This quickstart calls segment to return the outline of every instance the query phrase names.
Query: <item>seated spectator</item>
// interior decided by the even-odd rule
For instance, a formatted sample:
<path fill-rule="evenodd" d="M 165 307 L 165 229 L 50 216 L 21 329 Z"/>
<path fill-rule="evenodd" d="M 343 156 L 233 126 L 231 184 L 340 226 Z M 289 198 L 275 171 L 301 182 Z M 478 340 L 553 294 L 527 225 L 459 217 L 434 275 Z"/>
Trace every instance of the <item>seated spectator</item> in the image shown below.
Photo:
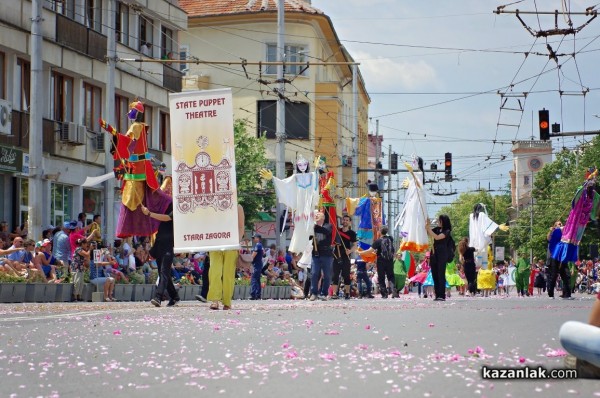
<path fill-rule="evenodd" d="M 60 261 L 55 258 L 51 253 L 52 243 L 50 240 L 45 240 L 41 242 L 38 242 L 40 245 L 39 251 L 34 258 L 34 264 L 37 268 L 41 268 L 47 283 L 59 283 L 62 281 L 56 277 L 56 266 L 60 264 Z"/>
<path fill-rule="evenodd" d="M 123 281 L 128 284 L 129 280 L 125 274 L 119 269 L 119 265 L 115 257 L 109 253 L 105 253 L 105 261 L 109 263 L 104 269 L 105 275 L 114 278 L 116 282 Z"/>
<path fill-rule="evenodd" d="M 600 378 L 600 292 L 593 305 L 588 324 L 574 321 L 569 321 L 562 325 L 559 334 L 560 341 L 565 350 L 571 353 L 565 359 L 565 365 L 567 368 L 576 369 L 578 377 L 583 378 Z"/>
<path fill-rule="evenodd" d="M 102 287 L 104 295 L 104 301 L 115 301 L 117 300 L 113 297 L 115 280 L 112 276 L 105 276 L 104 269 L 107 265 L 112 267 L 111 263 L 102 258 L 100 262 L 90 261 L 90 282 L 95 285 L 100 289 Z"/>

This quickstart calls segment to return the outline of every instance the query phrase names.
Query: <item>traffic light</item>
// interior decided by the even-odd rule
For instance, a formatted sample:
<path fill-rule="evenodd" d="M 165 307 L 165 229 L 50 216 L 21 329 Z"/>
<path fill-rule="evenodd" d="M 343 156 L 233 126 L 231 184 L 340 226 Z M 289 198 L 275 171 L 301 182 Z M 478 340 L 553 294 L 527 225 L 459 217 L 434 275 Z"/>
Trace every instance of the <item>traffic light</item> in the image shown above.
<path fill-rule="evenodd" d="M 445 153 L 445 160 L 444 164 L 445 168 L 445 180 L 446 182 L 450 182 L 453 180 L 452 175 L 452 154 L 448 152 L 449 153 Z"/>
<path fill-rule="evenodd" d="M 398 164 L 398 154 L 394 153 L 392 153 L 390 159 L 390 165 L 391 173 L 393 174 L 397 174 Z"/>
<path fill-rule="evenodd" d="M 539 111 L 539 122 L 540 140 L 546 140 L 544 141 L 550 140 L 550 130 L 549 115 L 549 111 L 544 109 Z"/>

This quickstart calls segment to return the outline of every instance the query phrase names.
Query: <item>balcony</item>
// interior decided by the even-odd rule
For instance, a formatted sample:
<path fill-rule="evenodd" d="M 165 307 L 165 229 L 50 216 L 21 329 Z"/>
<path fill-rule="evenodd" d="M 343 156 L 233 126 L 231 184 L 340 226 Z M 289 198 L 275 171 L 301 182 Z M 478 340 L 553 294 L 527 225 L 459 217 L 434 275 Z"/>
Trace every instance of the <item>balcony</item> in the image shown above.
<path fill-rule="evenodd" d="M 107 37 L 75 21 L 60 14 L 56 14 L 56 42 L 59 44 L 84 54 L 104 62 L 107 51 Z"/>
<path fill-rule="evenodd" d="M 163 64 L 163 87 L 173 92 L 182 92 L 182 81 L 183 73 L 169 65 Z"/>

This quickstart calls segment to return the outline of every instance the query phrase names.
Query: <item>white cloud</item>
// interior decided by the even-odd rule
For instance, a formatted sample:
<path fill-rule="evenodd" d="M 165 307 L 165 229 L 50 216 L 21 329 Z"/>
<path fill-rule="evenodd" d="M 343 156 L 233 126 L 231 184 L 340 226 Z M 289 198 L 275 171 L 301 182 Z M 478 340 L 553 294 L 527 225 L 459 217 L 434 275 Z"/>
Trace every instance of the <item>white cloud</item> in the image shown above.
<path fill-rule="evenodd" d="M 419 60 L 415 62 L 404 61 L 397 61 L 380 57 L 375 57 L 365 53 L 353 54 L 355 60 L 361 63 L 360 68 L 366 82 L 368 91 L 389 91 L 390 88 L 412 90 L 419 88 L 436 86 L 438 84 L 436 71 L 433 67 L 423 60 Z"/>

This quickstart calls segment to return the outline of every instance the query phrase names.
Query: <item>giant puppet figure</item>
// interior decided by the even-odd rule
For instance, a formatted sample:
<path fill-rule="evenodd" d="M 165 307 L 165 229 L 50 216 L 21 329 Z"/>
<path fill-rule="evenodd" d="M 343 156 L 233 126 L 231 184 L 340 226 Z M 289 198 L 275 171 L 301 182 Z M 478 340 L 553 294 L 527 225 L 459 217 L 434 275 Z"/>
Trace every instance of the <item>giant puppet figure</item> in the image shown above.
<path fill-rule="evenodd" d="M 112 135 L 113 146 L 111 152 L 115 160 L 119 161 L 119 165 L 115 169 L 115 174 L 122 182 L 122 201 L 116 231 L 117 238 L 125 238 L 131 236 L 149 236 L 157 232 L 160 221 L 146 216 L 142 213 L 140 205 L 142 204 L 152 212 L 163 214 L 172 202 L 171 197 L 159 189 L 159 184 L 151 162 L 151 155 L 148 151 L 147 142 L 148 125 L 143 122 L 144 105 L 139 101 L 134 101 L 130 106 L 128 117 L 133 122 L 125 134 L 117 132 L 115 128 L 102 119 L 99 121 L 102 128 Z"/>
<path fill-rule="evenodd" d="M 419 158 L 415 158 L 412 164 L 404 163 L 409 171 L 409 175 L 402 185 L 407 188 L 404 206 L 396 221 L 395 228 L 400 228 L 400 235 L 402 239 L 400 246 L 400 250 L 404 251 L 419 252 L 424 252 L 429 249 L 429 239 L 426 228 L 427 214 L 427 205 L 425 199 L 425 193 L 423 187 L 423 174 L 419 168 Z M 417 171 L 413 171 L 416 167 Z"/>
<path fill-rule="evenodd" d="M 550 271 L 550 275 L 548 283 L 548 293 L 550 297 L 554 297 L 554 287 L 556 283 L 557 274 L 560 274 L 564 286 L 569 286 L 571 277 L 568 263 L 578 261 L 578 251 L 580 243 L 588 222 L 596 215 L 600 196 L 596 191 L 596 179 L 599 171 L 595 168 L 591 168 L 586 175 L 586 179 L 582 186 L 578 188 L 571 203 L 571 210 L 563 228 L 561 240 L 555 247 L 551 254 Z M 571 298 L 571 293 L 570 289 L 563 289 L 563 298 Z"/>
<path fill-rule="evenodd" d="M 383 210 L 382 200 L 378 195 L 378 188 L 377 184 L 372 183 L 368 185 L 368 194 L 360 198 L 346 198 L 346 209 L 349 216 L 358 216 L 360 220 L 357 232 L 358 245 L 360 249 L 365 250 L 369 249 L 374 241 L 381 237 L 380 232 L 381 226 L 385 225 Z"/>
<path fill-rule="evenodd" d="M 484 204 L 479 203 L 474 206 L 473 212 L 469 217 L 469 245 L 475 248 L 475 261 L 477 266 L 481 267 L 478 273 L 477 281 L 479 289 L 493 289 L 495 286 L 495 276 L 492 268 L 493 256 L 489 255 L 488 251 L 492 242 L 492 234 L 499 228 L 504 231 L 509 230 L 505 224 L 499 225 L 488 217 Z"/>
<path fill-rule="evenodd" d="M 300 156 L 296 163 L 296 170 L 294 174 L 288 178 L 282 179 L 273 176 L 272 172 L 266 169 L 260 171 L 261 177 L 266 180 L 273 180 L 278 201 L 291 209 L 294 226 L 294 230 L 290 244 L 289 251 L 293 253 L 303 253 L 309 244 L 315 222 L 314 217 L 314 212 L 319 200 L 319 182 L 317 170 L 310 172 L 309 167 L 309 162 L 304 158 Z"/>
<path fill-rule="evenodd" d="M 333 226 L 332 239 L 332 244 L 336 243 L 337 231 L 338 233 L 337 213 L 335 201 L 335 191 L 336 187 L 335 184 L 334 173 L 328 170 L 325 161 L 325 157 L 318 157 L 319 187 L 320 198 L 318 206 L 320 210 L 322 210 L 325 216 L 325 222 L 329 223 Z"/>

